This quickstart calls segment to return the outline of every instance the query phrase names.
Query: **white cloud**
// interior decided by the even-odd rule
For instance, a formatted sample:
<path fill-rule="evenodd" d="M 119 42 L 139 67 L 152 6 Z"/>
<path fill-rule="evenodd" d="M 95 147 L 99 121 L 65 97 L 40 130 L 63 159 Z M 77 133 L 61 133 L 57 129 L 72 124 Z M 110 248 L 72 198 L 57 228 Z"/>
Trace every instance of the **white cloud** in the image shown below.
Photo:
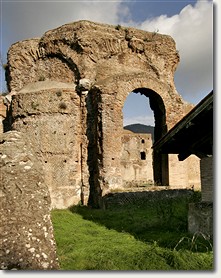
<path fill-rule="evenodd" d="M 113 24 L 117 24 L 121 18 L 127 16 L 128 12 L 127 6 L 122 6 L 122 0 L 110 1 L 97 1 L 93 0 L 89 1 L 45 1 L 28 0 L 30 1 L 6 2 L 6 1 L 2 3 L 2 15 L 3 37 L 7 40 L 11 40 L 16 39 L 20 40 L 33 37 L 34 36 L 41 36 L 44 32 L 70 22 L 81 20 L 89 20 L 97 22 Z M 7 30 L 11 32 L 7 34 Z"/>
<path fill-rule="evenodd" d="M 8 49 L 12 44 L 18 41 L 35 37 L 40 37 L 47 31 L 68 23 L 80 20 L 89 20 L 97 22 L 112 24 L 117 24 L 129 15 L 129 11 L 126 5 L 123 4 L 123 0 L 107 1 L 98 1 L 94 0 L 88 1 L 61 1 L 52 1 L 54 0 L 40 1 L 33 0 L 25 1 L 21 1 L 5 1 L 0 4 L 2 9 L 1 14 L 1 47 L 0 52 L 2 55 L 3 63 L 6 63 L 6 57 Z M 6 87 L 4 79 L 4 73 L 1 68 L 1 74 L 0 91 L 4 91 Z"/>
<path fill-rule="evenodd" d="M 175 40 L 181 57 L 181 61 L 175 74 L 175 84 L 178 91 L 185 99 L 197 97 L 201 99 L 202 91 L 206 95 L 212 87 L 212 72 L 213 68 L 212 61 L 212 8 L 213 6 L 211 1 L 198 1 L 194 6 L 188 5 L 178 14 L 170 17 L 164 14 L 158 17 L 145 20 L 142 24 L 130 21 L 130 13 L 127 5 L 127 1 L 122 0 L 110 1 L 52 1 L 39 2 L 35 0 L 29 0 L 28 2 L 16 1 L 13 2 L 7 1 L 2 2 L 2 30 L 3 34 L 2 47 L 1 51 L 3 55 L 4 64 L 6 61 L 6 53 L 11 44 L 19 40 L 29 38 L 42 36 L 44 32 L 67 23 L 83 19 L 99 22 L 114 24 L 128 25 L 150 31 L 155 31 L 159 29 L 159 32 L 171 35 Z"/>
<path fill-rule="evenodd" d="M 125 6 L 121 6 L 123 1 L 117 0 L 119 1 L 105 2 L 91 1 L 85 3 L 84 9 L 81 9 L 79 13 L 78 14 L 78 18 L 81 19 L 85 19 L 97 22 L 112 24 L 116 24 L 123 18 L 128 16 L 129 15 L 129 11 L 127 7 Z"/>
<path fill-rule="evenodd" d="M 177 69 L 175 81 L 177 89 L 181 95 L 191 99 L 200 95 L 201 96 L 203 92 L 204 95 L 208 94 L 210 89 L 212 89 L 213 82 L 212 78 L 213 72 L 213 25 L 213 5 L 211 1 L 198 1 L 194 6 L 188 5 L 178 14 L 171 17 L 164 15 L 155 18 L 149 19 L 140 24 L 139 28 L 150 31 L 154 31 L 159 30 L 159 33 L 171 35 L 175 40 L 181 59 L 180 64 Z"/>

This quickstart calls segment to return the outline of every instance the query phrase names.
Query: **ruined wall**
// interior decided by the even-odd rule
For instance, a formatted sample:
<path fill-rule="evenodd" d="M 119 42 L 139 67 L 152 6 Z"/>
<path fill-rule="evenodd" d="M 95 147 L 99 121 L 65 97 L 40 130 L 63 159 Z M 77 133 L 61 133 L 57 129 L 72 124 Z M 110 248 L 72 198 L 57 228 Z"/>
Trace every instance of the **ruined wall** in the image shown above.
<path fill-rule="evenodd" d="M 32 144 L 35 152 L 37 156 L 42 163 L 43 167 L 43 173 L 46 184 L 49 188 L 52 200 L 52 207 L 61 208 L 67 207 L 73 204 L 81 201 L 83 190 L 86 198 L 88 197 L 88 180 L 84 184 L 86 189 L 82 188 L 82 181 L 83 177 L 82 168 L 82 151 L 81 147 L 82 137 L 82 129 L 80 105 L 80 99 L 73 85 L 63 83 L 46 81 L 42 81 L 30 84 L 19 91 L 17 95 L 13 97 L 12 106 L 12 115 L 14 120 L 12 128 L 25 134 L 28 139 Z"/>
<path fill-rule="evenodd" d="M 101 196 L 109 192 L 111 188 L 122 187 L 123 183 L 120 154 L 122 149 L 123 116 L 122 111 L 127 96 L 133 91 L 140 92 L 150 99 L 150 105 L 155 117 L 156 140 L 160 138 L 193 107 L 186 103 L 176 91 L 174 83 L 174 73 L 179 61 L 179 57 L 174 40 L 170 36 L 129 28 L 85 21 L 80 21 L 64 25 L 45 33 L 41 38 L 22 41 L 12 45 L 8 52 L 7 81 L 9 90 L 19 92 L 13 99 L 13 129 L 20 130 L 36 142 L 36 152 L 44 165 L 45 178 L 51 192 L 53 206 L 62 207 L 78 202 L 82 195 L 85 201 L 88 197 L 90 204 L 96 207 L 100 206 Z M 67 84 L 65 88 L 48 87 L 48 81 Z M 162 157 L 155 155 L 154 162 L 156 167 L 163 168 Z M 82 81 L 87 81 L 86 89 L 81 85 Z M 90 194 L 88 194 L 90 183 Z"/>
<path fill-rule="evenodd" d="M 200 175 L 200 161 L 198 157 L 194 155 L 189 156 L 188 158 L 183 161 L 179 161 L 178 156 L 177 154 L 169 154 L 169 170 L 170 186 L 174 188 L 191 188 L 195 190 L 200 190 L 201 188 Z"/>
<path fill-rule="evenodd" d="M 168 118 L 167 123 L 169 128 L 179 120 L 192 106 L 182 100 L 181 96 L 177 93 L 174 84 L 174 75 L 179 59 L 174 40 L 169 36 L 140 30 L 133 28 L 129 28 L 96 23 L 87 21 L 81 21 L 67 24 L 53 30 L 47 31 L 41 38 L 22 41 L 12 45 L 8 52 L 8 59 L 7 76 L 9 89 L 18 91 L 24 86 L 33 82 L 51 80 L 74 84 L 77 85 L 80 79 L 86 78 L 90 80 L 92 84 L 103 89 L 102 94 L 106 94 L 106 89 L 111 89 L 111 96 L 123 105 L 128 94 L 137 88 L 149 88 L 160 94 L 165 104 Z"/>
<path fill-rule="evenodd" d="M 50 216 L 50 196 L 42 174 L 42 166 L 36 157 L 32 147 L 32 142 L 26 141 L 25 136 L 17 131 L 10 131 L 0 135 L 0 166 L 1 170 L 0 179 L 0 217 L 1 221 L 0 230 L 0 269 L 51 270 L 59 268 L 58 260 L 56 254 L 56 247 L 53 233 L 53 229 Z"/>
<path fill-rule="evenodd" d="M 201 189 L 202 195 L 201 202 L 197 203 L 193 203 L 189 204 L 188 219 L 188 228 L 189 232 L 193 233 L 201 233 L 209 237 L 213 237 L 213 198 L 213 156 L 209 157 L 205 157 L 200 160 L 201 185 Z"/>
<path fill-rule="evenodd" d="M 3 122 L 6 116 L 6 113 L 7 109 L 4 103 L 4 96 L 1 96 L 0 94 L 0 134 L 4 132 L 4 126 Z"/>
<path fill-rule="evenodd" d="M 121 167 L 123 183 L 123 188 L 134 187 L 139 187 L 147 185 L 153 185 L 154 181 L 153 180 L 153 176 L 152 153 L 152 141 L 151 134 L 136 134 L 132 132 L 125 130 L 122 136 L 122 142 L 121 163 Z"/>
<path fill-rule="evenodd" d="M 202 202 L 213 202 L 213 162 L 213 157 L 205 157 L 200 160 L 201 184 L 202 190 Z"/>

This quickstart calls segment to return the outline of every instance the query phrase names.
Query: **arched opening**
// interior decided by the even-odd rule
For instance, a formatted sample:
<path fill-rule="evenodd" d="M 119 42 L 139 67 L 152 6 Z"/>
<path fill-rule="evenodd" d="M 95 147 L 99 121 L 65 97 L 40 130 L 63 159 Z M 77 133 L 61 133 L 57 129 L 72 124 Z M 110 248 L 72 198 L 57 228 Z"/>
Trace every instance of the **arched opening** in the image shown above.
<path fill-rule="evenodd" d="M 154 116 L 149 104 L 149 98 L 141 94 L 137 93 L 131 92 L 127 97 L 124 104 L 123 111 L 123 126 L 126 127 L 129 125 L 141 124 L 146 126 L 150 126 L 154 127 Z M 133 127 L 131 128 L 135 128 L 137 127 Z"/>
<path fill-rule="evenodd" d="M 124 123 L 124 128 L 138 133 L 152 133 L 152 142 L 159 140 L 167 131 L 166 118 L 166 113 L 164 104 L 162 99 L 160 95 L 154 91 L 150 89 L 144 88 L 136 88 L 129 96 L 126 101 L 123 109 Z M 168 160 L 168 154 L 161 154 L 154 151 L 153 150 L 152 157 L 153 177 L 155 185 L 161 185 L 165 186 L 169 185 Z M 146 160 L 146 153 L 142 148 L 140 151 L 140 157 L 141 161 Z M 142 137 L 140 140 L 141 145 L 140 147 L 141 149 L 146 140 Z M 141 101 L 140 105 L 137 105 L 138 102 L 138 97 Z M 133 131 L 131 128 L 131 126 L 135 128 Z M 135 127 L 140 127 L 140 130 Z M 149 132 L 147 128 L 147 127 L 149 127 Z M 152 132 L 150 131 L 152 126 Z"/>

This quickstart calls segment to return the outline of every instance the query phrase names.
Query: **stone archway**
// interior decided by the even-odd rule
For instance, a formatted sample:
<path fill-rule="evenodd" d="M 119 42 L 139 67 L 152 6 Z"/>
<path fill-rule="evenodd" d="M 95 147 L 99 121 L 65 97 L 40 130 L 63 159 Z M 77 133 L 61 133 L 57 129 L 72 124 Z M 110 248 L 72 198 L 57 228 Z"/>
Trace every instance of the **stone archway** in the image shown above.
<path fill-rule="evenodd" d="M 167 131 L 166 116 L 166 112 L 164 103 L 160 95 L 154 91 L 150 89 L 144 88 L 138 88 L 132 91 L 135 93 L 139 93 L 138 92 L 144 95 L 149 98 L 150 108 L 153 110 L 155 123 L 154 131 L 154 135 L 155 141 L 159 140 Z M 155 152 L 153 152 L 153 164 L 154 184 L 157 185 L 168 186 L 169 184 L 168 162 L 168 155 L 166 154 L 162 154 Z"/>
<path fill-rule="evenodd" d="M 60 192 L 76 189 L 73 204 L 79 200 L 79 184 L 82 184 L 86 203 L 88 189 L 90 185 L 90 193 L 89 200 L 92 206 L 100 207 L 100 197 L 111 190 L 122 186 L 122 178 L 120 168 L 120 158 L 121 138 L 123 121 L 122 108 L 129 92 L 140 90 L 150 98 L 151 107 L 155 114 L 156 126 L 156 139 L 161 138 L 165 132 L 178 122 L 192 107 L 189 103 L 184 102 L 176 90 L 174 83 L 174 73 L 180 58 L 176 48 L 175 42 L 170 36 L 143 31 L 128 27 L 115 28 L 116 26 L 85 21 L 80 21 L 61 26 L 44 34 L 41 38 L 26 40 L 12 45 L 8 52 L 7 82 L 10 90 L 19 92 L 12 105 L 12 113 L 14 117 L 13 129 L 24 130 L 30 127 L 30 133 L 26 133 L 26 137 L 33 138 L 32 125 L 21 125 L 24 120 L 24 115 L 37 121 L 38 126 L 42 126 L 40 121 L 43 114 L 48 117 L 48 135 L 43 132 L 39 133 L 38 143 L 44 140 L 51 143 L 53 149 L 60 148 L 56 152 L 57 162 L 64 161 L 60 169 L 67 170 L 67 182 L 62 181 L 62 188 L 58 187 L 58 198 L 63 208 L 70 204 Z M 159 169 L 155 171 L 155 183 L 167 185 L 167 171 L 161 171 L 166 168 L 167 160 L 156 154 L 154 160 Z M 42 82 L 42 87 L 38 93 L 34 92 L 28 99 L 21 93 L 22 89 L 30 84 Z M 62 124 L 58 126 L 59 132 L 53 130 L 61 116 L 68 119 L 67 132 L 63 132 Z M 60 88 L 43 88 L 43 84 L 55 82 L 67 83 L 60 93 Z M 89 85 L 84 92 L 79 91 L 82 79 L 89 80 Z M 66 150 L 70 160 L 64 159 L 61 153 L 60 145 Z M 52 201 L 57 206 L 56 199 L 53 195 L 56 190 L 52 189 Z M 36 152 L 41 154 L 41 148 L 36 144 Z M 57 139 L 61 144 L 56 144 L 54 138 L 56 133 Z M 58 171 L 54 171 L 61 179 L 61 175 Z M 53 167 L 57 164 L 52 161 Z M 46 152 L 51 154 L 51 150 Z"/>
<path fill-rule="evenodd" d="M 89 94 L 99 97 L 99 130 L 100 130 L 96 141 L 97 146 L 96 148 L 100 150 L 100 158 L 97 157 L 97 162 L 99 174 L 98 173 L 99 178 L 98 185 L 101 189 L 102 195 L 103 195 L 116 188 L 122 188 L 123 183 L 121 171 L 120 156 L 122 143 L 121 143 L 123 120 L 123 114 L 122 110 L 126 99 L 130 92 L 140 92 L 150 99 L 150 106 L 154 113 L 156 129 L 155 134 L 156 140 L 162 137 L 167 131 L 167 125 L 171 125 L 172 118 L 169 112 L 171 108 L 178 111 L 183 115 L 183 106 L 178 107 L 176 102 L 173 102 L 173 98 L 177 96 L 174 91 L 171 95 L 168 91 L 168 86 L 153 78 L 144 73 L 133 74 L 121 76 L 115 76 L 110 78 L 101 84 L 97 84 L 90 90 Z M 168 156 L 157 153 L 155 152 L 153 161 L 154 165 L 154 180 L 156 185 L 169 185 L 168 168 Z"/>

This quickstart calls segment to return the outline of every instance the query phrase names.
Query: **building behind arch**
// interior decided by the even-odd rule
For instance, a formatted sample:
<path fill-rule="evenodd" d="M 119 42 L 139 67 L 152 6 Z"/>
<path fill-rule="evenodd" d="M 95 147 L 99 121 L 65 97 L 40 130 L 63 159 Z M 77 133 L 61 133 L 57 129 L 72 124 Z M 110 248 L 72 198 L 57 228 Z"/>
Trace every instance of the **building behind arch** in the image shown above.
<path fill-rule="evenodd" d="M 170 155 L 151 152 L 151 144 L 148 135 L 136 135 L 126 134 L 123 130 L 123 118 L 122 111 L 125 100 L 130 92 L 141 92 L 150 98 L 151 108 L 154 112 L 155 122 L 155 138 L 159 139 L 194 107 L 190 104 L 185 102 L 176 90 L 174 83 L 174 73 L 179 62 L 179 56 L 174 40 L 169 36 L 135 29 L 85 21 L 80 21 L 61 26 L 53 30 L 49 30 L 40 38 L 32 39 L 19 42 L 12 45 L 8 52 L 7 81 L 9 91 L 17 92 L 12 96 L 11 105 L 5 120 L 11 129 L 21 132 L 27 137 L 43 167 L 44 180 L 49 189 L 53 208 L 65 208 L 78 203 L 87 204 L 94 207 L 102 207 L 102 196 L 114 190 L 124 190 L 132 181 L 136 184 L 152 183 L 158 186 L 171 186 L 177 188 L 200 188 L 199 161 L 198 157 L 190 157 L 181 165 L 175 155 Z M 134 142 L 134 146 L 127 153 L 131 142 Z"/>

